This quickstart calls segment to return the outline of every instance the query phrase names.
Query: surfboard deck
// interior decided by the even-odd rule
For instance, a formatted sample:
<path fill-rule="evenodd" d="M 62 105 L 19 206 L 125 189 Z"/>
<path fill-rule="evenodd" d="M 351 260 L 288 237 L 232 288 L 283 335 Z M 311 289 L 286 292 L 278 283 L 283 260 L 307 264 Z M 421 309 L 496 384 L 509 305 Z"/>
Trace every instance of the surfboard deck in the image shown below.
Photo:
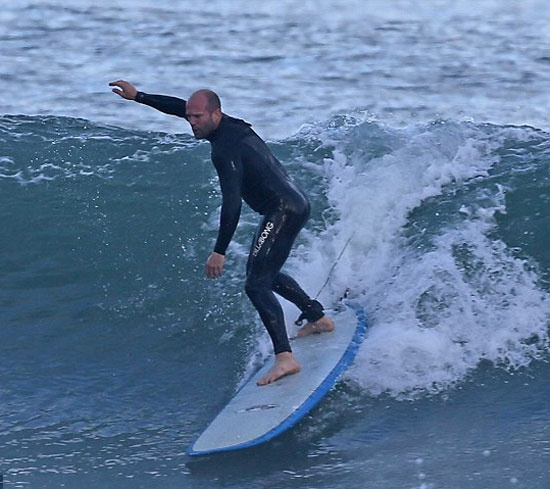
<path fill-rule="evenodd" d="M 293 339 L 291 343 L 293 351 L 301 366 L 301 372 L 283 378 L 271 384 L 261 387 L 256 385 L 257 380 L 264 376 L 273 363 L 273 356 L 269 358 L 263 367 L 251 376 L 248 380 L 192 445 L 186 450 L 188 455 L 197 456 L 242 449 L 265 443 L 289 429 L 315 407 L 334 385 L 345 370 L 352 362 L 366 331 L 367 321 L 363 309 L 357 304 L 347 303 L 341 312 L 334 314 L 336 327 L 333 332 Z"/>

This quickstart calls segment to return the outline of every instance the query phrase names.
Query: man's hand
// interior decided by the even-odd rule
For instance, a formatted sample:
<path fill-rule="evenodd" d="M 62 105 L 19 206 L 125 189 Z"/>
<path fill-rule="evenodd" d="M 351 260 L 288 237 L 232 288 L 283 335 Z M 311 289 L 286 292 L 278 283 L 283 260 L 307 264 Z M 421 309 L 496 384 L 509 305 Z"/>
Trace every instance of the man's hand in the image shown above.
<path fill-rule="evenodd" d="M 205 270 L 208 278 L 217 278 L 222 275 L 222 271 L 225 261 L 225 256 L 215 252 L 213 252 L 208 259 L 206 263 Z"/>
<path fill-rule="evenodd" d="M 114 86 L 119 88 L 111 89 L 114 93 L 128 100 L 135 100 L 137 93 L 137 89 L 130 83 L 124 80 L 118 80 L 109 83 L 109 86 Z"/>

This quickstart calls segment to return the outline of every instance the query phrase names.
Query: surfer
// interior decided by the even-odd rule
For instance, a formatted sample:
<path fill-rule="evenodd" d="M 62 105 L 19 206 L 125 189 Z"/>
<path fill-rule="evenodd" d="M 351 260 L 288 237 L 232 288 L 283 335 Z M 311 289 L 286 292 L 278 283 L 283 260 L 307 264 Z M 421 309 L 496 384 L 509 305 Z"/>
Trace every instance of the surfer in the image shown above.
<path fill-rule="evenodd" d="M 309 297 L 293 278 L 281 271 L 297 235 L 308 219 L 310 212 L 310 204 L 304 192 L 289 175 L 264 142 L 245 121 L 231 117 L 222 112 L 220 99 L 213 91 L 205 89 L 194 92 L 188 101 L 175 97 L 148 94 L 137 90 L 130 82 L 119 80 L 108 83 L 114 87 L 112 91 L 123 98 L 147 105 L 165 113 L 185 118 L 190 123 L 195 139 L 207 139 L 211 144 L 211 158 L 218 175 L 222 194 L 222 204 L 218 235 L 213 251 L 206 262 L 205 271 L 209 278 L 221 277 L 225 261 L 225 253 L 236 229 L 240 217 L 242 200 L 263 217 L 254 237 L 247 262 L 245 290 L 268 332 L 274 347 L 275 363 L 265 376 L 258 381 L 258 385 L 266 385 L 282 377 L 299 372 L 300 366 L 292 352 L 286 330 L 282 308 L 274 292 L 296 305 L 302 313 L 298 321 L 306 320 L 307 324 L 298 331 L 297 336 L 303 337 L 313 333 L 328 332 L 334 330 L 334 322 L 325 314 L 321 303 Z"/>

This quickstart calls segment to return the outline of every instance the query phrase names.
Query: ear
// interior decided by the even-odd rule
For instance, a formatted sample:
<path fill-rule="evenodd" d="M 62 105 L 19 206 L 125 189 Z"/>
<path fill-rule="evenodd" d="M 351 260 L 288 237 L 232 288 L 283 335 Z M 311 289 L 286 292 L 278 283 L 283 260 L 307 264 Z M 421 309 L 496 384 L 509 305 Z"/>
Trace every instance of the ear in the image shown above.
<path fill-rule="evenodd" d="M 212 118 L 216 125 L 218 125 L 222 118 L 222 112 L 220 108 L 216 108 L 218 109 L 215 109 L 212 115 Z"/>

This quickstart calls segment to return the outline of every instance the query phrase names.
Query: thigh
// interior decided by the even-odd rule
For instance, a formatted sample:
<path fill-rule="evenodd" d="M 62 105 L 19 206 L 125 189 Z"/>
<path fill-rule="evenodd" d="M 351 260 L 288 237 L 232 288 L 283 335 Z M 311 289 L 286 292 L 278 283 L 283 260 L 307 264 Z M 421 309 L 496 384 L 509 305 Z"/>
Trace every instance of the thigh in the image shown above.
<path fill-rule="evenodd" d="M 293 244 L 298 234 L 304 223 L 304 219 L 297 215 L 283 211 L 279 211 L 265 216 L 257 230 L 250 251 L 247 264 L 247 278 L 251 275 L 260 275 L 266 278 L 273 280 L 284 264 L 290 253 Z"/>

